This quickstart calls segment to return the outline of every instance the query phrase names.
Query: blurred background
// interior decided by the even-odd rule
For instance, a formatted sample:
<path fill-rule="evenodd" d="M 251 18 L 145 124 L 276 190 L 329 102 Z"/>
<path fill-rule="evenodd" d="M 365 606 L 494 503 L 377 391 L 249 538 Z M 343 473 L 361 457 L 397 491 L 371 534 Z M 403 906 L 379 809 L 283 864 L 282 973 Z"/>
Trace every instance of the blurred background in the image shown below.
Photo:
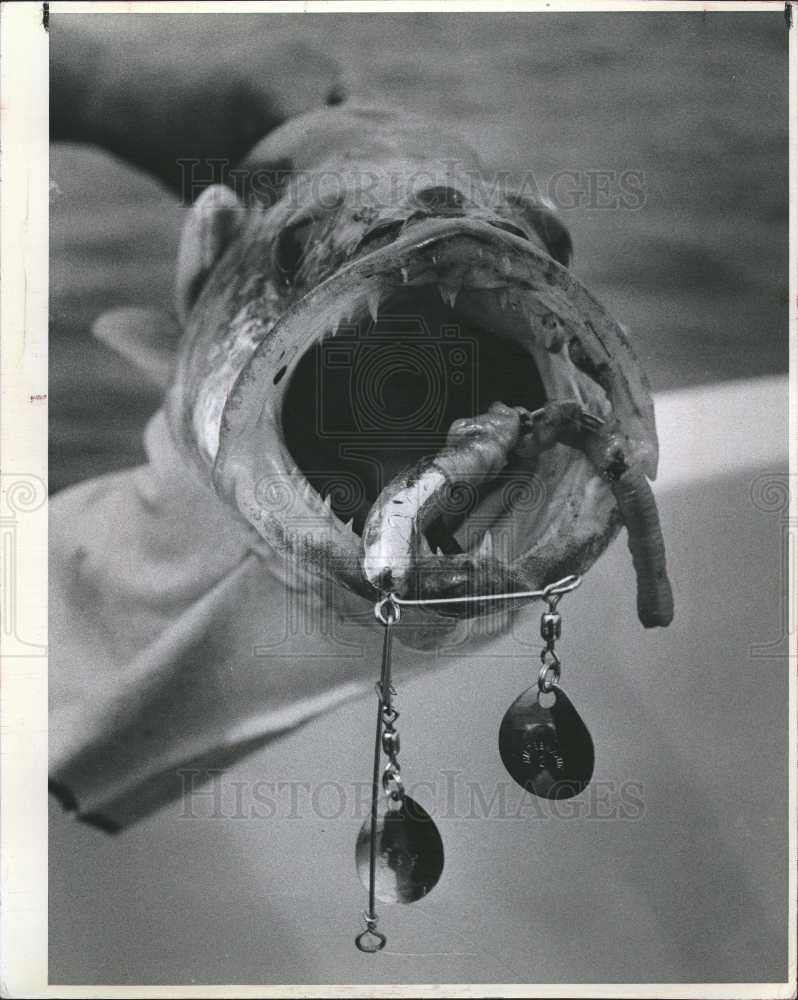
<path fill-rule="evenodd" d="M 553 191 L 575 242 L 575 273 L 632 333 L 655 390 L 786 370 L 787 222 L 787 34 L 783 16 L 773 14 L 407 15 L 331 16 L 249 15 L 246 31 L 292 42 L 298 38 L 338 61 L 358 96 L 422 111 L 461 132 L 478 150 L 488 171 L 508 171 L 514 184 L 531 176 L 543 195 Z M 104 309 L 125 304 L 170 307 L 182 208 L 155 182 L 96 150 L 58 145 L 52 148 L 50 409 L 51 419 L 50 489 L 141 460 L 140 429 L 159 401 L 104 348 L 90 341 L 89 325 Z M 638 210 L 591 207 L 588 171 L 640 172 L 645 203 Z M 113 31 L 170 62 L 170 33 L 160 29 L 157 15 L 113 17 Z M 231 60 L 240 58 L 241 18 L 204 16 L 188 55 L 198 61 L 210 41 L 218 55 L 229 35 Z M 92 15 L 67 19 L 88 33 L 108 32 L 108 19 Z M 185 39 L 171 42 L 185 59 Z M 617 196 L 617 182 L 608 182 L 610 197 Z"/>
<path fill-rule="evenodd" d="M 358 96 L 419 110 L 459 131 L 477 148 L 488 170 L 508 171 L 516 183 L 531 174 L 543 195 L 559 174 L 636 171 L 644 196 L 636 208 L 607 208 L 566 182 L 557 201 L 575 242 L 575 273 L 629 330 L 664 407 L 668 432 L 699 456 L 709 440 L 721 440 L 732 464 L 707 478 L 678 476 L 679 453 L 664 447 L 662 509 L 677 597 L 677 623 L 662 635 L 644 634 L 634 618 L 631 574 L 624 544 L 618 542 L 590 576 L 603 582 L 569 598 L 567 690 L 592 728 L 598 755 L 596 780 L 606 782 L 611 802 L 633 785 L 643 806 L 631 820 L 594 802 L 569 818 L 541 805 L 511 819 L 473 806 L 472 780 L 488 800 L 503 779 L 494 736 L 505 707 L 531 681 L 536 613 L 523 635 L 403 688 L 403 762 L 414 779 L 453 789 L 460 806 L 436 813 L 447 849 L 447 870 L 437 890 L 416 907 L 383 909 L 390 947 L 377 960 L 356 953 L 352 941 L 365 900 L 353 872 L 352 852 L 359 821 L 333 798 L 257 817 L 246 803 L 258 778 L 311 784 L 339 782 L 348 792 L 368 777 L 372 701 L 353 703 L 230 770 L 219 789 L 229 804 L 240 781 L 243 807 L 215 818 L 198 805 L 192 820 L 178 804 L 116 838 L 72 824 L 53 807 L 50 852 L 50 982 L 60 983 L 781 981 L 786 973 L 786 683 L 781 564 L 787 537 L 782 507 L 752 502 L 755 484 L 786 464 L 787 291 L 787 31 L 781 9 L 769 13 L 236 15 L 206 16 L 193 30 L 196 60 L 209 45 L 236 58 L 241 30 L 308 43 L 339 62 Z M 141 431 L 160 400 L 127 365 L 90 337 L 90 324 L 104 309 L 124 305 L 170 306 L 183 205 L 153 180 L 96 149 L 56 144 L 51 149 L 50 490 L 142 461 Z M 730 390 L 701 398 L 729 408 L 741 380 L 755 380 L 757 408 L 744 411 L 744 426 L 679 427 L 680 400 L 699 386 Z M 179 42 L 158 26 L 158 16 L 115 16 L 112 29 L 170 62 Z M 86 14 L 69 19 L 90 35 L 102 22 Z M 746 455 L 734 466 L 738 432 L 746 437 Z"/>

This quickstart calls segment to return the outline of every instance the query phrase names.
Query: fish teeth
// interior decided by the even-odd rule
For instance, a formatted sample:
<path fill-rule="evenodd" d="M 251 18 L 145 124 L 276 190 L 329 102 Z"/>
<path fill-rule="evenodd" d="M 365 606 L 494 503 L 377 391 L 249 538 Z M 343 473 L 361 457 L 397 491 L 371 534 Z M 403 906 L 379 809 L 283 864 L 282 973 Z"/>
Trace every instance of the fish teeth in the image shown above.
<path fill-rule="evenodd" d="M 502 310 L 506 310 L 509 304 L 509 293 L 506 288 L 498 290 L 498 298 L 499 304 Z"/>
<path fill-rule="evenodd" d="M 458 290 L 442 285 L 438 285 L 438 289 L 442 299 L 450 308 L 454 308 L 456 300 L 458 294 Z"/>
<path fill-rule="evenodd" d="M 487 530 L 484 535 L 477 550 L 477 555 L 485 559 L 492 558 L 494 550 L 494 545 L 492 536 L 490 530 Z"/>
<path fill-rule="evenodd" d="M 400 270 L 401 275 L 403 284 L 407 284 L 409 281 L 409 271 L 407 267 L 401 267 Z"/>
<path fill-rule="evenodd" d="M 376 322 L 378 318 L 379 305 L 380 301 L 380 293 L 378 289 L 373 289 L 368 292 L 366 297 L 369 311 L 373 321 Z"/>
<path fill-rule="evenodd" d="M 512 267 L 512 263 L 510 257 L 504 254 L 500 259 L 500 264 L 502 271 L 506 274 L 510 274 Z"/>
<path fill-rule="evenodd" d="M 331 335 L 336 336 L 342 326 L 349 326 L 351 322 L 351 305 L 340 305 L 338 310 L 332 317 L 330 325 Z"/>

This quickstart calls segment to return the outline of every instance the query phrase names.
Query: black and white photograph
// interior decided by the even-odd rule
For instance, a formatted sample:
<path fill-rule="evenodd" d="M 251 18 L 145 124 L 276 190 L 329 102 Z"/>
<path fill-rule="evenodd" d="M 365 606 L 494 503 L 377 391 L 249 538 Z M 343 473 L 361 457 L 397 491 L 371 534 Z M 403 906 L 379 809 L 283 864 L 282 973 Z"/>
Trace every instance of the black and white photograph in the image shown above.
<path fill-rule="evenodd" d="M 12 678 L 39 676 L 49 712 L 34 729 L 47 745 L 44 977 L 35 988 L 3 972 L 9 996 L 115 995 L 114 988 L 148 987 L 151 997 L 226 987 L 231 995 L 362 995 L 795 997 L 795 621 L 789 586 L 796 563 L 795 479 L 790 477 L 790 332 L 798 309 L 790 259 L 790 114 L 795 115 L 794 11 L 790 3 L 484 6 L 334 3 L 4 4 L 5 55 L 22 7 L 46 50 L 40 109 L 49 154 L 43 248 L 46 330 L 25 340 L 28 318 L 5 324 L 42 377 L 24 382 L 23 416 L 46 424 L 46 468 L 17 448 L 2 473 L 4 668 Z M 21 533 L 36 511 L 47 572 L 38 597 L 24 583 L 33 559 Z M 23 909 L 9 838 L 3 868 L 5 921 L 21 929 Z M 17 822 L 45 785 L 12 785 Z M 3 170 L 4 194 L 19 206 L 41 202 Z M 42 614 L 43 639 L 17 625 L 23 604 Z M 3 295 L 29 293 L 4 270 Z M 3 92 L 8 136 L 19 106 Z M 5 215 L 5 255 L 14 255 L 15 230 Z"/>

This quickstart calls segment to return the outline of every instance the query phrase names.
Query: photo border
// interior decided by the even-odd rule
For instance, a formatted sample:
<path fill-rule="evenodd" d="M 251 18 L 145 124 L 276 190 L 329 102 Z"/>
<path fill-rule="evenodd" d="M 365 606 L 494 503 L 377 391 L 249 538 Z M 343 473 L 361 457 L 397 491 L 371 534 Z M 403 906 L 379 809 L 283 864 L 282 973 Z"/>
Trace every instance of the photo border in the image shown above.
<path fill-rule="evenodd" d="M 370 997 L 374 996 L 507 997 L 783 997 L 796 996 L 796 638 L 795 587 L 798 552 L 790 548 L 789 763 L 789 854 L 788 979 L 784 983 L 458 984 L 211 986 L 50 986 L 47 976 L 47 503 L 40 495 L 47 476 L 48 205 L 49 198 L 48 41 L 41 3 L 4 3 L 0 12 L 0 109 L 2 113 L 0 281 L 3 296 L 0 305 L 0 459 L 2 463 L 0 526 L 13 520 L 14 540 L 25 561 L 3 569 L 0 692 L 0 870 L 0 995 L 12 997 Z M 284 2 L 267 3 L 169 2 L 97 3 L 53 2 L 49 13 L 307 12 L 311 13 L 441 11 L 449 12 L 695 12 L 696 4 L 659 2 L 620 3 L 474 2 L 375 2 L 371 0 Z M 796 103 L 798 99 L 796 42 L 797 22 L 789 36 L 789 190 L 790 482 L 798 470 L 798 397 L 796 387 L 798 294 L 795 234 L 798 230 Z M 785 8 L 779 2 L 731 3 L 702 3 L 703 11 L 772 11 Z M 798 490 L 790 490 L 790 517 L 798 524 Z"/>

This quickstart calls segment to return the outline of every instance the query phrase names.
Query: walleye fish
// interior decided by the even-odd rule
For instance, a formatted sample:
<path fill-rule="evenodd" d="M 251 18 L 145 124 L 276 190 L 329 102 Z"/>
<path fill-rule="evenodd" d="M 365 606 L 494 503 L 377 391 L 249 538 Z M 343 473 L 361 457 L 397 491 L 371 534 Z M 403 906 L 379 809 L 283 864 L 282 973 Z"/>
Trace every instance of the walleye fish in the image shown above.
<path fill-rule="evenodd" d="M 177 267 L 176 318 L 137 309 L 118 310 L 99 319 L 94 332 L 165 388 L 164 406 L 146 432 L 150 465 L 69 490 L 52 503 L 54 566 L 51 606 L 56 708 L 53 718 L 52 788 L 66 806 L 106 829 L 119 829 L 179 794 L 189 770 L 226 763 L 371 685 L 373 657 L 346 655 L 354 640 L 339 630 L 312 637 L 284 627 L 292 594 L 312 595 L 313 608 L 334 607 L 335 622 L 372 624 L 365 649 L 379 641 L 369 606 L 390 590 L 407 597 L 460 596 L 539 587 L 568 574 L 587 572 L 625 522 L 638 579 L 638 610 L 644 626 L 668 625 L 673 612 L 656 509 L 648 483 L 657 473 L 657 436 L 648 383 L 624 331 L 570 273 L 571 239 L 553 211 L 538 199 L 488 182 L 473 151 L 429 120 L 376 107 L 349 105 L 303 115 L 266 136 L 240 165 L 235 188 L 213 185 L 197 199 L 184 226 Z M 487 633 L 504 628 L 509 618 L 475 602 L 405 614 L 397 631 L 408 647 L 433 647 L 471 616 L 488 617 Z M 426 653 L 405 654 L 418 669 Z"/>

